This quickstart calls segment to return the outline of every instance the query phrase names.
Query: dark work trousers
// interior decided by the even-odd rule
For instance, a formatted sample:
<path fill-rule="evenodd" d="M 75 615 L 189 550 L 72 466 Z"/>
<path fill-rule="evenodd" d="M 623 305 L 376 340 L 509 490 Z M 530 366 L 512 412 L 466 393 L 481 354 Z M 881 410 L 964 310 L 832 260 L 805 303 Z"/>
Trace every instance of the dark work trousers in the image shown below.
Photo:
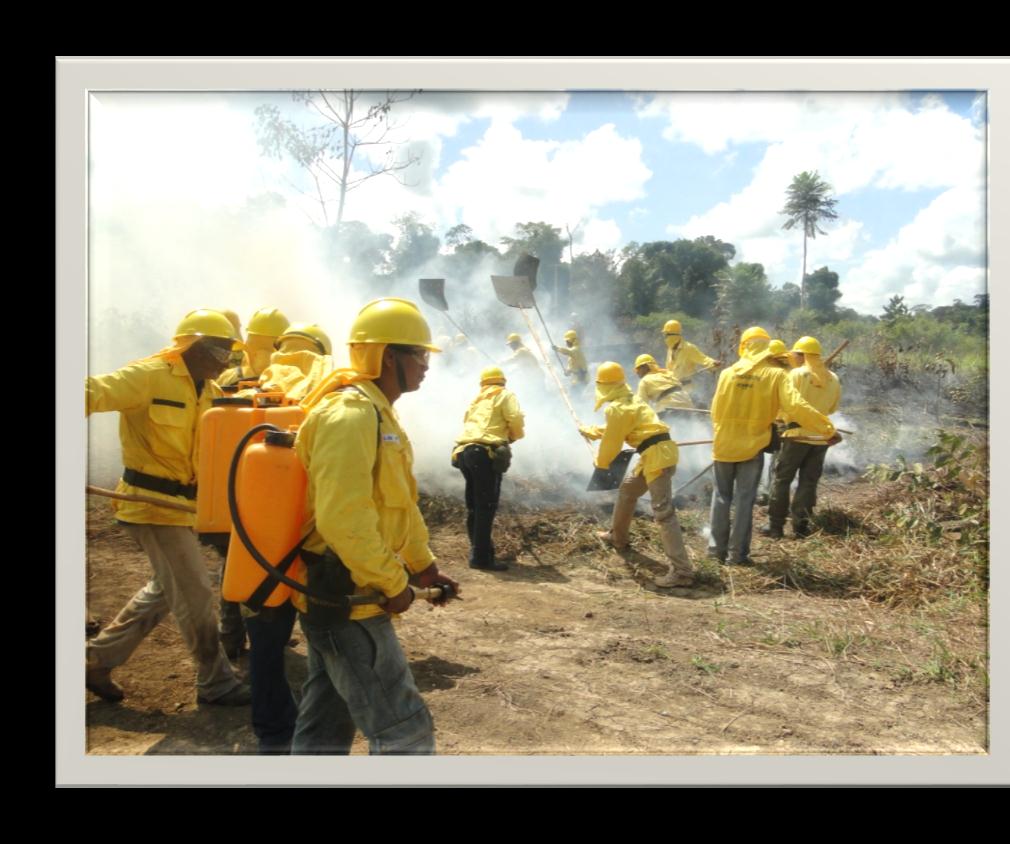
<path fill-rule="evenodd" d="M 219 618 L 218 629 L 221 642 L 230 658 L 236 659 L 246 643 L 246 630 L 239 603 L 225 600 L 222 594 L 219 601 Z M 214 534 L 214 539 L 201 539 L 201 542 L 214 548 L 220 556 L 222 561 L 221 572 L 221 579 L 222 585 L 224 580 L 224 568 L 228 550 L 229 540 L 226 534 L 222 540 L 218 538 L 219 534 Z"/>
<path fill-rule="evenodd" d="M 465 498 L 468 512 L 467 521 L 467 530 L 471 546 L 470 565 L 485 567 L 492 565 L 495 561 L 492 533 L 493 523 L 499 500 L 502 475 L 494 470 L 485 446 L 469 445 L 459 454 L 459 467 L 463 474 L 466 482 Z"/>
<path fill-rule="evenodd" d="M 793 530 L 806 530 L 816 503 L 817 485 L 822 473 L 828 446 L 796 442 L 784 437 L 777 459 L 769 506 L 769 527 L 780 529 L 784 526 L 787 514 L 791 511 Z M 790 507 L 789 494 L 792 481 L 798 471 L 799 475 L 798 485 Z"/>
<path fill-rule="evenodd" d="M 252 701 L 251 712 L 254 731 L 259 741 L 260 754 L 289 754 L 298 711 L 285 672 L 285 648 L 291 637 L 297 611 L 289 600 L 280 606 L 264 608 L 261 613 L 244 619 L 250 642 L 249 666 Z"/>

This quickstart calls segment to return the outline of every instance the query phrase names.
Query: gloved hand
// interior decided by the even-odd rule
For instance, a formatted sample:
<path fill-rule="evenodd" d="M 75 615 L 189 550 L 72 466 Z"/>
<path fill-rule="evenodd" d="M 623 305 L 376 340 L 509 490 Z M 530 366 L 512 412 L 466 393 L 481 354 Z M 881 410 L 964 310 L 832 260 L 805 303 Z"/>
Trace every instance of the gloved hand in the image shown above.
<path fill-rule="evenodd" d="M 386 603 L 382 605 L 382 609 L 391 615 L 403 613 L 410 607 L 414 599 L 415 595 L 409 584 L 404 590 L 392 597 L 387 597 Z"/>
<path fill-rule="evenodd" d="M 431 602 L 437 606 L 444 606 L 451 596 L 461 594 L 461 588 L 458 582 L 438 570 L 437 564 L 433 563 L 424 570 L 412 576 L 410 580 L 420 587 L 425 588 L 436 586 L 446 586 L 452 591 L 445 591 L 442 598 Z"/>
<path fill-rule="evenodd" d="M 840 433 L 835 432 L 831 438 L 827 440 L 826 445 L 831 446 L 841 443 L 843 439 Z"/>
<path fill-rule="evenodd" d="M 596 428 L 592 426 L 580 426 L 579 429 L 580 434 L 587 440 L 595 440 L 601 438 Z"/>

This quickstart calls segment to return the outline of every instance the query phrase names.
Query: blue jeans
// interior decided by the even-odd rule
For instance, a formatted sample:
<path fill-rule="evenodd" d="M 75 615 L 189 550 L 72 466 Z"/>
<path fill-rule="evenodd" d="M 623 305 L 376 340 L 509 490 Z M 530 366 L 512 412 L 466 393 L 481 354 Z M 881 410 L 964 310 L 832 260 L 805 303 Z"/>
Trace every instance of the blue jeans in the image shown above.
<path fill-rule="evenodd" d="M 289 754 L 297 714 L 297 710 L 285 671 L 285 648 L 291 637 L 297 611 L 289 601 L 280 606 L 267 608 L 260 614 L 244 619 L 250 642 L 249 663 L 252 698 L 252 721 L 254 731 L 259 741 L 260 754 Z"/>
<path fill-rule="evenodd" d="M 715 461 L 715 486 L 711 503 L 710 526 L 711 536 L 708 553 L 724 562 L 728 559 L 732 565 L 749 559 L 750 546 L 753 522 L 753 510 L 763 466 L 764 452 L 759 452 L 754 458 L 739 463 Z M 734 519 L 731 532 L 730 519 L 731 504 L 734 511 Z"/>
<path fill-rule="evenodd" d="M 309 643 L 308 673 L 298 714 L 292 748 L 292 754 L 348 754 L 357 728 L 367 737 L 371 754 L 433 754 L 435 750 L 432 719 L 415 683 L 389 617 L 385 614 L 324 629 L 301 625 Z"/>

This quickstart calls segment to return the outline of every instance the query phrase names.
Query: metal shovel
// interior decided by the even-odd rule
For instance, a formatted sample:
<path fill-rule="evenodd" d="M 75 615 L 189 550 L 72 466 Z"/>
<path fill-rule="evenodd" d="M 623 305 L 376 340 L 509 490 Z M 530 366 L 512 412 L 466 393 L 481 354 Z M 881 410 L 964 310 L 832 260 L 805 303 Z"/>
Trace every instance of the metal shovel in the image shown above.
<path fill-rule="evenodd" d="M 445 278 L 421 278 L 419 282 L 419 290 L 421 298 L 429 305 L 443 313 L 447 320 L 472 344 L 472 341 L 466 333 L 449 314 L 449 306 L 444 294 Z M 482 355 L 493 363 L 495 362 L 493 358 L 482 350 L 478 349 Z"/>

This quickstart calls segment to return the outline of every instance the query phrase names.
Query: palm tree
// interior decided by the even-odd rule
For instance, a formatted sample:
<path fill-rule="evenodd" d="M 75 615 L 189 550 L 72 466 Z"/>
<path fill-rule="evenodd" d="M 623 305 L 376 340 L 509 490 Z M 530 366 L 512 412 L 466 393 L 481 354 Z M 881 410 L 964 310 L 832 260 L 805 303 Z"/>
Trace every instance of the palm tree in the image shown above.
<path fill-rule="evenodd" d="M 830 197 L 831 185 L 820 179 L 817 171 L 809 172 L 805 171 L 795 176 L 787 191 L 787 204 L 779 213 L 787 215 L 789 219 L 782 227 L 788 231 L 801 224 L 803 229 L 803 261 L 801 281 L 801 308 L 806 306 L 805 290 L 807 255 L 807 237 L 814 238 L 819 234 L 827 234 L 819 226 L 820 221 L 837 219 L 838 214 L 833 210 L 838 201 Z"/>

